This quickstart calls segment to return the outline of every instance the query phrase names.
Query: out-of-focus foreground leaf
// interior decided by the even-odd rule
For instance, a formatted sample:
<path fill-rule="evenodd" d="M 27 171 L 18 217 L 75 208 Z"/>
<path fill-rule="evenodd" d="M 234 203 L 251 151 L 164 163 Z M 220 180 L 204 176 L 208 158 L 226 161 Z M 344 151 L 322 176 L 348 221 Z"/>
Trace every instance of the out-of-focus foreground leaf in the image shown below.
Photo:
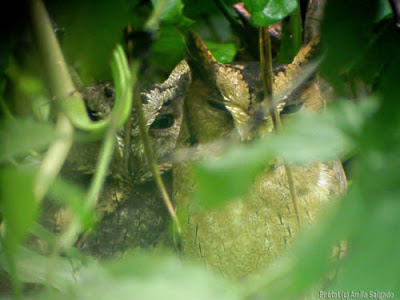
<path fill-rule="evenodd" d="M 37 203 L 33 193 L 34 176 L 32 172 L 26 172 L 22 170 L 0 168 L 0 211 L 2 218 L 0 225 L 0 256 L 1 268 L 5 269 L 9 272 L 11 280 L 13 284 L 14 292 L 17 296 L 19 292 L 19 271 L 17 266 L 18 248 L 20 244 L 24 239 L 33 223 L 36 217 Z"/>
<path fill-rule="evenodd" d="M 171 25 L 175 25 L 179 27 L 183 27 L 191 25 L 193 22 L 182 14 L 182 11 L 184 6 L 180 0 L 151 0 L 153 7 L 153 12 L 146 24 L 145 28 L 149 30 L 157 30 L 160 22 Z"/>
<path fill-rule="evenodd" d="M 28 154 L 32 151 L 40 151 L 45 149 L 45 147 L 61 136 L 49 123 L 41 123 L 28 119 L 10 119 L 0 121 L 1 124 L 0 129 L 0 161 L 2 161 L 16 157 L 21 155 Z"/>
<path fill-rule="evenodd" d="M 265 169 L 271 159 L 279 157 L 296 164 L 301 164 L 316 160 L 327 160 L 334 159 L 353 149 L 362 127 L 368 116 L 377 109 L 376 101 L 369 99 L 357 105 L 350 102 L 342 102 L 325 113 L 319 115 L 309 114 L 300 115 L 295 119 L 291 120 L 279 135 L 269 136 L 250 145 L 239 145 L 220 158 L 201 162 L 196 166 L 195 173 L 197 177 L 197 198 L 200 204 L 207 207 L 218 205 L 245 193 L 257 173 Z"/>
<path fill-rule="evenodd" d="M 200 266 L 194 266 L 186 264 L 173 255 L 160 254 L 156 256 L 143 253 L 138 253 L 120 260 L 111 260 L 102 264 L 91 261 L 85 266 L 75 269 L 66 258 L 59 257 L 55 258 L 49 258 L 24 250 L 19 262 L 21 266 L 21 276 L 26 282 L 45 283 L 49 283 L 55 288 L 64 292 L 53 291 L 40 294 L 37 299 L 71 299 L 77 296 L 89 299 L 156 299 L 239 299 L 241 291 L 238 287 L 207 271 Z M 51 269 L 52 279 L 48 282 L 46 274 Z"/>
<path fill-rule="evenodd" d="M 100 1 L 91 0 L 83 1 L 73 0 L 75 1 L 57 1 L 49 3 L 50 7 L 50 13 L 55 20 L 62 33 L 61 42 L 66 59 L 69 64 L 78 67 L 83 81 L 88 82 L 93 79 L 107 79 L 111 78 L 109 67 L 109 62 L 111 59 L 112 51 L 117 43 L 121 42 L 124 28 L 131 22 L 132 14 L 136 5 L 139 1 L 132 1 L 118 0 L 110 2 L 102 0 Z"/>

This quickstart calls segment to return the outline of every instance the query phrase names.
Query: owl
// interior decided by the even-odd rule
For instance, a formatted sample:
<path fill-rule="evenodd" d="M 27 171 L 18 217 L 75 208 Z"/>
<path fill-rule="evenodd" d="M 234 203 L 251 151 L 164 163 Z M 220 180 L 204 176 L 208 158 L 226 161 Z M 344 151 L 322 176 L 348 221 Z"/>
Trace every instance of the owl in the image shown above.
<path fill-rule="evenodd" d="M 121 128 L 116 136 L 117 146 L 110 164 L 107 177 L 96 205 L 97 224 L 82 236 L 75 245 L 87 254 L 100 258 L 115 256 L 121 256 L 131 249 L 138 248 L 151 248 L 167 240 L 167 227 L 168 215 L 147 163 L 138 125 L 136 110 L 132 109 L 129 140 L 125 135 L 125 129 Z M 157 164 L 162 174 L 167 189 L 172 190 L 171 176 L 170 171 L 172 167 L 172 153 L 175 147 L 181 125 L 183 100 L 190 77 L 190 71 L 186 62 L 182 62 L 174 70 L 166 81 L 141 91 L 141 97 L 148 133 L 151 139 Z M 63 170 L 62 175 L 88 188 L 91 177 L 95 169 L 101 146 L 101 141 L 85 141 L 75 143 L 70 152 Z M 101 120 L 111 112 L 114 102 L 114 90 L 111 82 L 98 82 L 80 88 L 90 118 L 94 121 Z M 45 214 L 53 216 L 45 222 L 47 227 L 57 232 L 63 230 L 68 224 L 68 215 L 65 210 L 47 205 L 47 209 L 52 211 Z M 126 152 L 128 147 L 128 166 L 122 157 Z"/>
<path fill-rule="evenodd" d="M 184 256 L 201 261 L 205 266 L 231 278 L 241 279 L 258 272 L 280 256 L 300 229 L 290 194 L 284 163 L 279 159 L 266 166 L 263 172 L 255 178 L 247 194 L 241 198 L 233 200 L 220 209 L 204 210 L 195 205 L 193 198 L 193 193 L 196 183 L 192 176 L 193 160 L 178 160 L 173 165 L 174 194 L 173 198 L 177 213 L 184 217 L 183 232 L 180 246 Z M 177 143 L 177 149 L 191 149 L 191 153 L 199 152 L 214 142 L 229 139 L 248 143 L 260 136 L 267 139 L 272 131 L 272 121 L 269 115 L 260 113 L 264 98 L 260 75 L 260 67 L 258 63 L 242 64 L 219 64 L 196 34 L 189 34 L 187 38 L 188 57 L 187 62 L 190 67 L 192 80 L 185 97 L 182 126 Z M 317 162 L 302 166 L 293 166 L 292 171 L 298 196 L 298 213 L 302 226 L 312 223 L 325 204 L 342 193 L 346 184 L 345 175 L 339 160 L 326 163 Z M 316 79 L 308 80 L 294 89 L 289 88 L 312 54 L 312 44 L 302 48 L 290 66 L 276 66 L 273 87 L 276 95 L 284 95 L 276 105 L 283 120 L 307 110 L 318 112 L 323 108 L 325 102 Z"/>

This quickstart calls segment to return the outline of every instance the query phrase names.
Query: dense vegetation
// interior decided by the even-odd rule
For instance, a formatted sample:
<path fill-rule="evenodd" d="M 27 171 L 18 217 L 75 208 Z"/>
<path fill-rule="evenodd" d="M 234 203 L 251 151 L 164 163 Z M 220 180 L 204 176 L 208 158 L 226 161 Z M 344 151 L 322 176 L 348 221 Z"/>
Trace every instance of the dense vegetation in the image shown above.
<path fill-rule="evenodd" d="M 199 163 L 196 168 L 198 183 L 198 201 L 208 208 L 223 204 L 244 191 L 265 162 L 279 155 L 291 163 L 303 163 L 318 159 L 331 159 L 339 155 L 343 162 L 352 161 L 348 166 L 349 190 L 343 198 L 329 207 L 314 226 L 302 232 L 294 245 L 259 277 L 238 283 L 221 278 L 197 265 L 183 263 L 173 251 L 152 253 L 138 251 L 131 256 L 99 262 L 85 256 L 73 247 L 78 235 L 92 226 L 95 219 L 93 204 L 105 178 L 115 142 L 115 133 L 124 123 L 130 110 L 134 80 L 138 78 L 143 85 L 162 82 L 185 54 L 184 34 L 189 29 L 200 33 L 215 57 L 223 63 L 254 56 L 250 37 L 256 28 L 270 25 L 284 18 L 279 61 L 288 64 L 301 46 L 301 21 L 307 1 L 285 0 L 248 0 L 243 2 L 252 16 L 251 27 L 238 29 L 230 17 L 234 14 L 229 7 L 237 1 L 149 0 L 87 1 L 48 1 L 48 10 L 55 23 L 66 61 L 79 69 L 82 81 L 87 84 L 96 80 L 114 79 L 116 90 L 116 104 L 110 118 L 101 125 L 94 125 L 81 116 L 75 118 L 69 111 L 77 106 L 55 105 L 54 96 L 67 97 L 68 87 L 47 89 L 39 60 L 40 46 L 33 46 L 33 38 L 27 31 L 28 24 L 24 20 L 31 20 L 30 10 L 22 6 L 14 11 L 19 16 L 1 42 L 6 46 L 1 54 L 0 102 L 1 106 L 0 137 L 0 286 L 5 297 L 21 298 L 23 294 L 34 298 L 137 299 L 296 299 L 304 295 L 312 299 L 320 297 L 320 292 L 336 292 L 357 299 L 366 294 L 375 299 L 396 298 L 400 295 L 400 128 L 400 90 L 398 83 L 400 76 L 400 38 L 393 12 L 388 2 L 382 0 L 328 1 L 321 27 L 321 54 L 320 74 L 334 89 L 335 98 L 321 116 L 307 115 L 296 119 L 278 135 L 269 140 L 236 147 L 216 161 Z M 58 172 L 64 162 L 69 143 L 92 138 L 102 138 L 103 146 L 95 174 L 87 190 L 62 178 Z M 73 213 L 73 221 L 61 235 L 51 234 L 37 223 L 44 195 L 70 208 Z M 128 69 L 125 53 L 115 45 L 123 42 L 124 29 L 129 25 L 133 28 L 132 70 Z M 349 245 L 345 255 L 341 260 L 332 258 L 332 249 L 343 241 Z M 42 239 L 45 251 L 28 246 L 33 237 Z M 74 137 L 74 127 L 81 129 Z"/>

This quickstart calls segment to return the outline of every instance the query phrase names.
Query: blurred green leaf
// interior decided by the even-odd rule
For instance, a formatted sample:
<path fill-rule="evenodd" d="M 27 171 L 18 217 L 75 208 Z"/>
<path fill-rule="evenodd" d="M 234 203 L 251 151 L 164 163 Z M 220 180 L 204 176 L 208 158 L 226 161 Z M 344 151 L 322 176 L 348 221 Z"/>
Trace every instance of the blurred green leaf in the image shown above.
<path fill-rule="evenodd" d="M 311 227 L 306 227 L 295 239 L 293 244 L 283 256 L 266 269 L 263 274 L 250 283 L 250 291 L 262 299 L 297 299 L 301 295 L 307 294 L 310 299 L 317 299 L 319 295 L 319 291 L 324 289 L 320 286 L 328 283 L 327 277 L 334 272 L 336 266 L 335 262 L 332 258 L 332 254 L 335 246 L 339 246 L 340 242 L 353 235 L 359 229 L 363 228 L 363 218 L 366 212 L 362 202 L 361 196 L 358 190 L 352 190 L 345 198 L 331 204 Z M 318 289 L 311 289 L 316 286 Z"/>
<path fill-rule="evenodd" d="M 51 271 L 52 276 L 50 284 L 54 287 L 62 291 L 62 293 L 53 292 L 40 294 L 38 299 L 69 299 L 79 297 L 86 299 L 178 299 L 239 299 L 240 293 L 239 287 L 232 284 L 199 266 L 194 266 L 183 263 L 176 255 L 150 255 L 143 253 L 137 253 L 133 256 L 118 260 L 113 259 L 101 264 L 90 261 L 87 266 L 83 266 L 78 269 L 74 269 L 65 257 L 48 258 L 26 250 L 20 260 L 22 276 L 28 282 L 46 283 L 47 272 Z"/>
<path fill-rule="evenodd" d="M 185 17 L 182 12 L 184 6 L 180 0 L 151 0 L 153 7 L 153 12 L 146 24 L 145 28 L 153 31 L 158 29 L 160 21 L 166 24 L 175 25 L 179 27 L 185 27 L 191 25 L 193 21 Z"/>
<path fill-rule="evenodd" d="M 195 195 L 199 205 L 208 208 L 221 206 L 227 202 L 246 193 L 255 175 L 265 169 L 267 163 L 273 157 L 271 153 L 266 152 L 260 147 L 255 147 L 248 149 L 237 146 L 230 152 L 222 158 L 218 160 L 205 161 L 198 164 L 194 171 L 196 179 L 196 186 Z"/>
<path fill-rule="evenodd" d="M 390 292 L 396 295 L 400 292 L 400 242 L 395 237 L 400 235 L 400 229 L 398 217 L 400 213 L 400 205 L 399 198 L 400 194 L 398 192 L 379 199 L 374 209 L 370 209 L 362 219 L 365 220 L 355 233 L 353 238 L 351 251 L 343 264 L 343 272 L 339 280 L 332 288 L 338 290 L 359 290 L 379 292 Z"/>
<path fill-rule="evenodd" d="M 376 21 L 379 21 L 385 18 L 393 13 L 388 0 L 380 0 L 378 4 L 378 12 L 376 17 Z"/>
<path fill-rule="evenodd" d="M 9 120 L 0 120 L 0 161 L 4 161 L 22 155 L 26 155 L 33 151 L 39 151 L 43 150 L 52 142 L 59 138 L 60 134 L 48 123 L 41 123 L 26 119 L 9 119 Z"/>
<path fill-rule="evenodd" d="M 169 71 L 175 66 L 183 59 L 185 44 L 184 39 L 180 31 L 176 27 L 172 26 L 164 26 L 160 28 L 159 34 L 159 38 L 152 44 L 151 51 L 151 63 L 158 68 L 164 69 Z"/>
<path fill-rule="evenodd" d="M 63 257 L 46 257 L 26 248 L 20 248 L 17 259 L 18 269 L 18 275 L 21 281 L 28 283 L 47 284 L 52 287 L 62 291 L 66 291 L 71 286 L 75 284 L 77 280 L 82 280 L 80 273 L 76 270 L 74 265 L 69 258 Z M 93 262 L 91 268 L 95 269 L 96 265 Z"/>
<path fill-rule="evenodd" d="M 287 16 L 294 11 L 297 7 L 297 0 L 244 0 L 245 6 L 251 15 L 251 21 L 253 25 L 257 27 L 261 27 L 268 26 L 281 20 Z"/>
<path fill-rule="evenodd" d="M 249 145 L 238 145 L 219 159 L 215 159 L 198 163 L 195 169 L 196 181 L 196 196 L 201 206 L 208 207 L 218 206 L 229 200 L 243 195 L 248 189 L 251 182 L 257 173 L 263 171 L 271 160 L 277 157 L 282 158 L 291 163 L 302 164 L 318 160 L 329 160 L 336 159 L 339 155 L 343 155 L 355 147 L 355 141 L 359 136 L 366 119 L 377 109 L 376 101 L 370 100 L 357 105 L 348 101 L 339 103 L 336 107 L 332 107 L 328 112 L 318 115 L 307 113 L 303 113 L 288 122 L 287 126 L 277 135 L 271 135 L 261 140 L 256 141 Z"/>
<path fill-rule="evenodd" d="M 302 23 L 300 6 L 298 5 L 292 14 L 284 19 L 283 18 L 282 25 L 282 29 L 281 44 L 279 53 L 278 62 L 284 64 L 288 64 L 292 63 L 293 59 L 297 54 L 303 43 L 302 34 L 303 30 L 302 27 Z"/>
<path fill-rule="evenodd" d="M 55 18 L 56 23 L 61 30 L 62 36 L 61 42 L 63 50 L 69 64 L 78 67 L 82 80 L 86 83 L 94 79 L 111 79 L 111 74 L 109 64 L 113 50 L 116 44 L 122 40 L 123 34 L 123 30 L 131 21 L 133 11 L 139 0 L 129 1 L 124 0 L 110 1 L 101 0 L 103 1 L 90 0 L 82 1 L 74 0 L 72 1 L 53 1 L 49 3 L 51 15 Z"/>
<path fill-rule="evenodd" d="M 20 243 L 32 224 L 35 218 L 37 205 L 33 195 L 34 173 L 15 169 L 6 169 L 2 168 L 0 172 L 1 200 L 0 203 L 4 218 L 6 227 L 4 240 L 7 246 L 10 251 L 15 251 L 18 244 Z"/>
<path fill-rule="evenodd" d="M 232 43 L 218 43 L 212 42 L 208 41 L 210 42 L 206 42 L 207 47 L 211 52 L 218 62 L 223 63 L 228 63 L 232 62 L 237 52 L 237 49 L 236 44 Z"/>
<path fill-rule="evenodd" d="M 18 248 L 26 236 L 36 217 L 37 209 L 37 203 L 33 193 L 33 187 L 35 178 L 33 173 L 22 170 L 1 168 L 0 171 L 0 210 L 2 214 L 1 229 L 1 249 L 0 253 L 3 257 L 3 263 L 6 263 L 2 267 L 8 270 L 13 284 L 15 294 L 19 294 L 19 272 L 17 264 Z"/>
<path fill-rule="evenodd" d="M 348 2 L 340 1 L 328 1 L 324 13 L 324 18 L 321 27 L 321 43 L 327 51 L 326 57 L 321 66 L 321 73 L 327 77 L 331 84 L 335 87 L 337 91 L 343 94 L 344 90 L 344 80 L 343 73 L 349 70 L 356 60 L 361 57 L 369 45 L 373 36 L 373 27 L 377 12 L 378 4 L 378 0 L 357 0 Z M 337 47 L 340 40 L 340 47 Z"/>

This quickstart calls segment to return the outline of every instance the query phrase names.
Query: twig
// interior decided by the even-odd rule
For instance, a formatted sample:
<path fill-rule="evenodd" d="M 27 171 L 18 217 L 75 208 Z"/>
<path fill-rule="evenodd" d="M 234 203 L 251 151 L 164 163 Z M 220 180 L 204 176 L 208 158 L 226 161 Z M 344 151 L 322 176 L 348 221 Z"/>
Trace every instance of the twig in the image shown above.
<path fill-rule="evenodd" d="M 263 104 L 267 107 L 271 107 L 269 111 L 271 115 L 274 127 L 275 132 L 279 132 L 282 126 L 281 123 L 280 116 L 274 103 L 272 98 L 273 96 L 273 81 L 272 62 L 271 45 L 268 27 L 263 27 L 265 28 L 260 28 L 260 56 L 261 68 L 263 83 L 265 103 Z M 291 168 L 285 160 L 284 165 L 285 169 L 288 179 L 289 188 L 293 203 L 297 221 L 300 227 L 300 220 L 298 206 L 298 201 L 297 192 L 295 187 L 294 180 Z"/>
<path fill-rule="evenodd" d="M 138 120 L 141 138 L 144 146 L 147 161 L 152 173 L 157 186 L 160 192 L 164 202 L 176 226 L 177 230 L 180 235 L 181 232 L 181 228 L 172 203 L 166 189 L 160 174 L 160 172 L 156 162 L 153 149 L 152 144 L 147 131 L 146 123 L 143 110 L 142 105 L 138 84 L 135 85 L 134 92 L 133 101 L 135 109 L 138 115 Z"/>

